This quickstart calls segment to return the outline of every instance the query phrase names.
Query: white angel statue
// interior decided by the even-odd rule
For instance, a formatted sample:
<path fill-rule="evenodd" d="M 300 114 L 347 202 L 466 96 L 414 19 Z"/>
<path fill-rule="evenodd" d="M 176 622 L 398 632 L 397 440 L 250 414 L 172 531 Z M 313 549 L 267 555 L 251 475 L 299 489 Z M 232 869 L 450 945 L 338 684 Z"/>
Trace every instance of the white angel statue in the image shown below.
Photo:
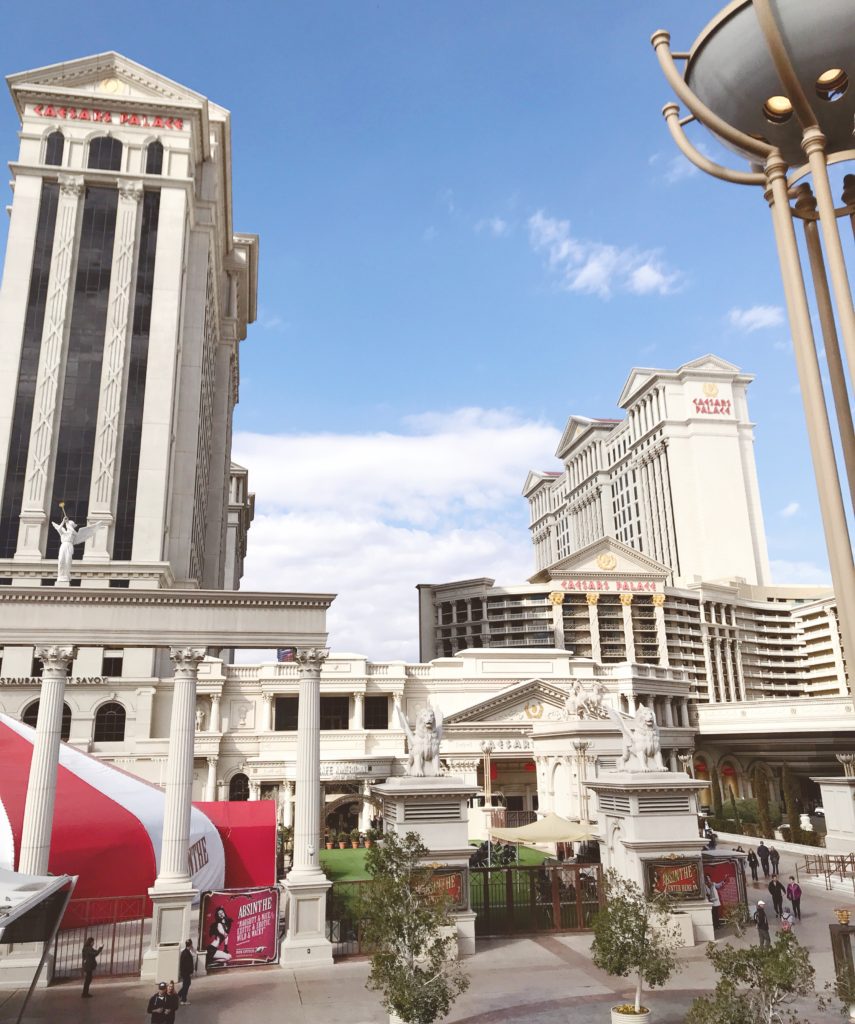
<path fill-rule="evenodd" d="M 659 728 L 653 712 L 645 706 L 639 706 L 634 718 L 624 715 L 612 708 L 607 709 L 609 716 L 619 727 L 623 737 L 623 746 L 619 766 L 624 769 L 647 771 L 665 771 L 661 752 Z"/>
<path fill-rule="evenodd" d="M 421 709 L 417 715 L 414 729 L 411 729 L 399 705 L 395 704 L 399 721 L 408 738 L 408 764 L 406 774 L 412 777 L 436 777 L 441 775 L 439 753 L 443 732 L 443 717 L 440 710 L 427 707 Z"/>
<path fill-rule="evenodd" d="M 74 546 L 85 541 L 94 535 L 95 531 L 105 524 L 101 520 L 86 527 L 78 528 L 76 523 L 68 518 L 63 507 L 63 520 L 59 523 L 52 522 L 51 524 L 60 536 L 60 545 L 58 557 L 58 566 L 56 586 L 69 585 Z"/>

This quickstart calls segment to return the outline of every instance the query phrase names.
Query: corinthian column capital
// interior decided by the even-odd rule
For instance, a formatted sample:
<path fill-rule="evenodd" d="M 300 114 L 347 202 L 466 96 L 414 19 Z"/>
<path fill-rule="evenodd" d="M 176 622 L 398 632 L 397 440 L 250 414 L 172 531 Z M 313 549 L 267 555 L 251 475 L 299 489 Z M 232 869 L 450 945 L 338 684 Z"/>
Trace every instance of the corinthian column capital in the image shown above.
<path fill-rule="evenodd" d="M 198 670 L 198 666 L 205 656 L 206 650 L 200 647 L 170 647 L 170 658 L 174 665 L 176 675 L 183 674 L 192 674 L 195 679 Z"/>
<path fill-rule="evenodd" d="M 44 668 L 53 674 L 60 674 L 65 675 L 77 654 L 77 648 L 73 646 L 54 646 L 41 646 L 35 648 L 35 656 L 41 661 Z"/>
<path fill-rule="evenodd" d="M 302 669 L 314 670 L 320 672 L 329 654 L 328 649 L 318 648 L 299 649 L 296 655 L 296 659 Z"/>

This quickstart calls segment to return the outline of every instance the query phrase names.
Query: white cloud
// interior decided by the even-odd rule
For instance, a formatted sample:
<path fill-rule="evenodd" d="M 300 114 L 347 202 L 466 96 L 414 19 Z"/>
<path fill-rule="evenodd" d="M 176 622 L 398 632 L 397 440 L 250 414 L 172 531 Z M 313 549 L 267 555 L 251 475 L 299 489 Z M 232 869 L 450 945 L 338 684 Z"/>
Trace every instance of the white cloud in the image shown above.
<path fill-rule="evenodd" d="M 592 294 L 607 298 L 616 290 L 640 295 L 654 293 L 665 295 L 674 292 L 680 284 L 680 272 L 666 268 L 656 251 L 645 251 L 578 239 L 571 234 L 569 221 L 546 216 L 541 209 L 528 219 L 530 244 L 536 252 L 546 252 L 549 268 L 559 275 L 563 287 L 568 290 Z"/>
<path fill-rule="evenodd" d="M 475 229 L 477 233 L 488 232 L 495 238 L 502 237 L 509 232 L 509 223 L 497 215 L 489 218 L 483 219 L 477 222 Z"/>
<path fill-rule="evenodd" d="M 774 560 L 770 561 L 771 575 L 776 584 L 785 585 L 816 585 L 830 587 L 830 574 L 827 568 L 811 562 L 803 561 Z"/>
<path fill-rule="evenodd" d="M 746 333 L 750 333 L 755 331 L 779 326 L 784 323 L 784 313 L 780 307 L 759 305 L 744 309 L 734 308 L 728 312 L 728 321 L 734 327 Z"/>
<path fill-rule="evenodd" d="M 790 518 L 796 515 L 800 508 L 800 504 L 793 500 L 780 510 L 779 515 L 785 518 Z"/>
<path fill-rule="evenodd" d="M 339 593 L 329 613 L 330 646 L 337 651 L 357 651 L 375 659 L 418 659 L 418 597 L 415 584 L 489 575 L 499 581 L 521 581 L 533 571 L 524 500 L 519 495 L 527 470 L 543 464 L 554 450 L 559 433 L 547 424 L 523 420 L 511 411 L 473 409 L 410 416 L 397 433 L 300 435 L 237 434 L 234 459 L 249 468 L 251 488 L 258 494 L 257 516 L 251 530 L 244 588 Z"/>

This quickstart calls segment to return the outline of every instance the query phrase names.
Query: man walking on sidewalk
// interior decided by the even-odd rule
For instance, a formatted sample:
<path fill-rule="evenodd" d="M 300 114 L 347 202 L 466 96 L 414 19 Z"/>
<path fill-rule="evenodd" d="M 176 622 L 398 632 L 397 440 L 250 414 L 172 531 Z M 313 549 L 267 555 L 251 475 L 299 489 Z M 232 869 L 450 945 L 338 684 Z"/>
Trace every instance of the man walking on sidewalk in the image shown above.
<path fill-rule="evenodd" d="M 196 964 L 196 953 L 193 947 L 192 939 L 188 939 L 180 955 L 179 966 L 179 975 L 182 983 L 179 994 L 181 1004 L 185 1006 L 188 1002 L 188 996 Z"/>
<path fill-rule="evenodd" d="M 765 879 L 769 877 L 769 850 L 761 839 L 761 841 L 757 849 L 757 855 L 761 863 Z"/>
<path fill-rule="evenodd" d="M 765 901 L 759 900 L 757 904 L 757 908 L 754 915 L 754 920 L 757 926 L 760 949 L 771 946 L 769 923 L 765 910 Z"/>
<path fill-rule="evenodd" d="M 794 876 L 790 876 L 786 891 L 786 897 L 790 900 L 793 912 L 797 920 L 801 921 L 800 905 L 802 893 L 801 887 L 796 881 Z"/>

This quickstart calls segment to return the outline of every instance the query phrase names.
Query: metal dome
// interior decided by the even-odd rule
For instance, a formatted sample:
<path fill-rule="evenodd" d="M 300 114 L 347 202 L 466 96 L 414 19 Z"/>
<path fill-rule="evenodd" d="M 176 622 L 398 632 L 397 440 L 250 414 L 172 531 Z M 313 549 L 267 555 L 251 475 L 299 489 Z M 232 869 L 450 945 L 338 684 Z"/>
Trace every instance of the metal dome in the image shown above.
<path fill-rule="evenodd" d="M 761 138 L 780 149 L 788 164 L 800 167 L 806 160 L 800 144 L 802 128 L 794 111 L 787 113 L 786 95 L 751 0 L 734 0 L 707 25 L 692 46 L 685 73 L 686 83 L 709 108 L 740 131 Z M 826 135 L 828 156 L 854 150 L 853 129 L 855 122 L 855 8 L 851 0 L 773 0 L 776 19 L 792 64 L 821 130 Z M 827 75 L 831 70 L 840 70 L 844 77 Z"/>

